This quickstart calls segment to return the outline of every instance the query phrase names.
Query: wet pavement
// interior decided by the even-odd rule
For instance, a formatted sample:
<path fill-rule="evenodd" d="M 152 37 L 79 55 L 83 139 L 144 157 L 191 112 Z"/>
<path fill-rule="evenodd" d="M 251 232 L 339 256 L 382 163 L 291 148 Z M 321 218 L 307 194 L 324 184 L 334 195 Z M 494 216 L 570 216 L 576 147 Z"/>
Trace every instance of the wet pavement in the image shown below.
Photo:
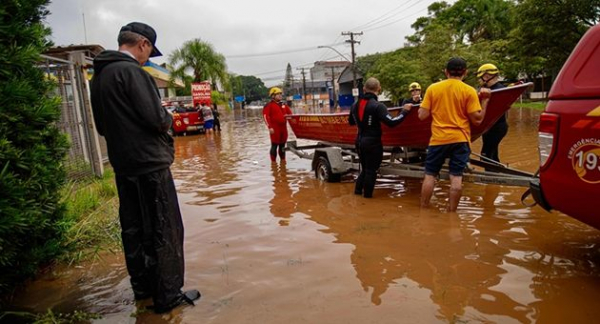
<path fill-rule="evenodd" d="M 288 165 L 270 165 L 268 135 L 257 109 L 233 113 L 224 123 L 222 134 L 180 137 L 176 138 L 176 161 L 172 168 L 177 186 L 185 224 L 186 288 L 198 288 L 203 295 L 196 307 L 183 307 L 163 316 L 145 312 L 132 317 L 136 308 L 121 255 L 107 254 L 100 260 L 74 268 L 57 269 L 30 284 L 17 299 L 15 308 L 44 312 L 49 306 L 58 311 L 82 310 L 101 313 L 104 317 L 96 323 L 507 323 L 592 323 L 600 317 L 597 299 L 600 294 L 600 232 L 560 213 L 548 213 L 539 207 L 525 207 L 520 201 L 524 188 L 491 185 L 465 184 L 458 213 L 445 213 L 448 183 L 443 181 L 435 192 L 431 210 L 419 209 L 420 181 L 386 178 L 378 181 L 373 200 L 353 195 L 353 176 L 345 176 L 341 183 L 322 183 L 314 179 L 309 162 L 288 153 Z M 501 159 L 512 167 L 531 172 L 537 170 L 537 129 L 538 111 L 513 109 L 509 115 L 509 136 L 501 143 Z M 478 152 L 481 144 L 478 139 L 472 147 Z"/>

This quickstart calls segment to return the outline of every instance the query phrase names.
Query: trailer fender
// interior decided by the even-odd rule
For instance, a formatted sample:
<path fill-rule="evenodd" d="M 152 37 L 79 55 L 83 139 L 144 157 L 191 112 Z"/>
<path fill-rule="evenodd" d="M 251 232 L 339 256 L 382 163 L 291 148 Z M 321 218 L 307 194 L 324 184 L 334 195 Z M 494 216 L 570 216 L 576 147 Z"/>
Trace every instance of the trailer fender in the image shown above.
<path fill-rule="evenodd" d="M 349 171 L 349 167 L 347 163 L 343 160 L 341 148 L 335 147 L 316 148 L 312 163 L 312 169 L 314 170 L 320 157 L 325 157 L 329 163 L 333 174 L 343 174 Z"/>

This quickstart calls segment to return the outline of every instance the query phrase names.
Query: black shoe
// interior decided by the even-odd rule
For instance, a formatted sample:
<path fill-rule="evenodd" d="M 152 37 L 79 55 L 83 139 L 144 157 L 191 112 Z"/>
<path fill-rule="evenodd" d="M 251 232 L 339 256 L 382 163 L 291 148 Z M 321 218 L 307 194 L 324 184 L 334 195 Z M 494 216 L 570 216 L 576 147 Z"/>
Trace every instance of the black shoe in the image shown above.
<path fill-rule="evenodd" d="M 146 307 L 150 309 L 154 309 L 154 312 L 158 314 L 166 313 L 183 304 L 186 303 L 193 306 L 195 300 L 197 300 L 202 296 L 198 290 L 190 290 L 183 293 L 170 303 L 164 306 L 152 306 Z"/>

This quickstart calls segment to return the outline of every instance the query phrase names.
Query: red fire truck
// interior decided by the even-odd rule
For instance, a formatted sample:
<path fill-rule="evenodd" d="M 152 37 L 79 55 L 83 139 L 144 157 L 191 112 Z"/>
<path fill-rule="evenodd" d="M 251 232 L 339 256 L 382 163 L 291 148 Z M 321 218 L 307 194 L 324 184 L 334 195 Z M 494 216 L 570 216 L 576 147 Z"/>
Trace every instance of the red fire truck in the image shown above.
<path fill-rule="evenodd" d="M 565 213 L 581 221 L 600 229 L 600 214 L 596 200 L 600 194 L 600 25 L 595 25 L 585 34 L 573 51 L 561 70 L 549 94 L 549 102 L 540 118 L 539 129 L 539 141 L 540 163 L 539 179 L 535 179 L 531 185 L 532 193 L 537 203 L 547 210 L 554 209 Z"/>
<path fill-rule="evenodd" d="M 203 126 L 204 122 L 200 113 L 196 110 L 192 111 L 183 111 L 177 112 L 176 110 L 172 110 L 173 116 L 173 123 L 171 129 L 171 135 L 175 136 L 183 134 L 184 135 L 190 132 L 203 132 L 204 128 Z"/>
<path fill-rule="evenodd" d="M 192 103 L 193 109 L 187 109 L 181 108 L 176 110 L 172 104 L 167 102 L 165 105 L 173 114 L 173 124 L 171 130 L 172 135 L 175 136 L 182 134 L 186 134 L 189 132 L 204 132 L 204 121 L 200 112 L 194 108 L 200 105 L 205 104 L 209 106 L 211 105 L 211 87 L 210 82 L 206 81 L 204 82 L 192 83 Z"/>

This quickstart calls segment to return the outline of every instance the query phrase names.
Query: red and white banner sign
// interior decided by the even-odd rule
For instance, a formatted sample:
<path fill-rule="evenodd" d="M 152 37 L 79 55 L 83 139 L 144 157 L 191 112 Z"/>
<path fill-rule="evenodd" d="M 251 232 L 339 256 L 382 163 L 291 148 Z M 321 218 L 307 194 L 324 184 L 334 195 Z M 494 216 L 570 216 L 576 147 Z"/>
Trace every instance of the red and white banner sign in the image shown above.
<path fill-rule="evenodd" d="M 211 105 L 211 87 L 210 82 L 206 81 L 204 82 L 192 83 L 191 87 L 194 107 L 195 105 L 201 103 L 206 103 L 207 105 Z"/>

